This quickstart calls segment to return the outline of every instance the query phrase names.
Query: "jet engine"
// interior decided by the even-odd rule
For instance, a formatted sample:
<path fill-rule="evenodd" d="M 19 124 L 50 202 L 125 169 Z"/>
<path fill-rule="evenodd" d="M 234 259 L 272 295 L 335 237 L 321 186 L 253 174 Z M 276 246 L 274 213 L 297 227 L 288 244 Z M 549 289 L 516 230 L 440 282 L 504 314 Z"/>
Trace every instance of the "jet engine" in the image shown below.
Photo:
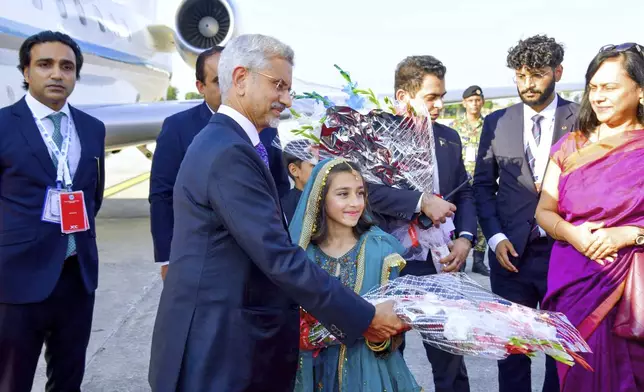
<path fill-rule="evenodd" d="M 194 68 L 198 54 L 215 45 L 225 45 L 235 34 L 235 16 L 233 8 L 227 0 L 184 0 L 179 7 L 176 16 L 176 42 L 178 51 L 187 64 Z"/>

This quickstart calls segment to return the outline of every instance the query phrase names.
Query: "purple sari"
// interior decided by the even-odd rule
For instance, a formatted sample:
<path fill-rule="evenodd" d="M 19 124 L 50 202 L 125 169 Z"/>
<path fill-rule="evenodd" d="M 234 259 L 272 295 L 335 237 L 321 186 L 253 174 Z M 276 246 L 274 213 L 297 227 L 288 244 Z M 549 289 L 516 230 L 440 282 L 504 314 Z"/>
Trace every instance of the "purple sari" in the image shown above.
<path fill-rule="evenodd" d="M 572 245 L 557 241 L 552 252 L 548 277 L 548 290 L 544 303 L 545 309 L 564 313 L 577 328 L 594 352 L 582 355 L 595 371 L 589 371 L 580 366 L 571 367 L 558 363 L 558 372 L 562 392 L 629 392 L 644 391 L 644 341 L 625 339 L 613 334 L 612 329 L 624 288 L 626 278 L 632 265 L 636 262 L 644 262 L 644 249 L 633 247 L 622 249 L 614 262 L 603 266 L 579 253 Z M 567 221 L 577 226 L 587 221 L 604 222 L 606 227 L 631 226 L 644 227 L 644 136 L 644 130 L 626 132 L 607 138 L 598 143 L 589 143 L 580 132 L 570 133 L 552 147 L 552 159 L 562 170 L 559 185 L 559 213 Z"/>

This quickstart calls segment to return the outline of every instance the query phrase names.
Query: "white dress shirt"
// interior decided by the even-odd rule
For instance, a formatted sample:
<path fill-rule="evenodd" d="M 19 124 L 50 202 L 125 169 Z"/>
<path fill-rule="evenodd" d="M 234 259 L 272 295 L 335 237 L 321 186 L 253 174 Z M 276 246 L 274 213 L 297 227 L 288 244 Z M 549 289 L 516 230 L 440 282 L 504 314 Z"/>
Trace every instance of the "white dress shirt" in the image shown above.
<path fill-rule="evenodd" d="M 65 104 L 60 111 L 67 116 L 61 120 L 61 133 L 64 139 L 69 131 L 68 126 L 68 120 L 72 125 L 72 130 L 67 159 L 69 166 L 72 182 L 80 160 L 81 152 L 81 147 L 79 138 L 75 127 L 71 115 L 68 103 Z M 48 107 L 37 100 L 28 92 L 25 96 L 25 100 L 33 116 L 41 121 L 47 132 L 52 136 L 54 129 L 54 123 L 46 117 L 57 112 Z M 43 141 L 47 147 L 51 157 L 53 153 L 44 139 Z"/>
<path fill-rule="evenodd" d="M 221 105 L 218 110 L 217 113 L 223 114 L 229 117 L 235 121 L 239 125 L 240 125 L 249 138 L 253 146 L 257 146 L 260 142 L 259 134 L 256 128 L 249 119 L 234 109 L 230 107 L 225 105 Z"/>
<path fill-rule="evenodd" d="M 545 174 L 550 155 L 550 150 L 553 142 L 554 128 L 556 110 L 558 103 L 558 97 L 555 93 L 555 99 L 543 110 L 539 114 L 527 105 L 523 104 L 524 114 L 524 152 L 530 143 L 532 147 L 536 146 L 536 155 L 533 147 L 532 151 L 535 159 L 534 179 L 536 183 L 541 183 Z M 540 142 L 537 146 L 532 131 L 534 123 L 532 117 L 538 114 L 544 117 L 540 120 L 541 132 Z"/>
<path fill-rule="evenodd" d="M 534 148 L 531 150 L 535 159 L 534 173 L 533 174 L 535 183 L 541 183 L 545 174 L 550 155 L 550 150 L 553 142 L 555 117 L 559 97 L 555 93 L 555 98 L 545 109 L 538 113 L 533 109 L 527 105 L 523 104 L 524 124 L 523 140 L 524 152 L 529 144 L 536 147 L 536 154 Z M 537 146 L 532 132 L 532 128 L 534 124 L 532 117 L 538 114 L 544 117 L 540 120 L 541 132 L 540 142 Z M 490 249 L 495 252 L 497 245 L 502 241 L 508 239 L 504 233 L 496 233 L 488 242 Z M 545 237 L 547 233 L 540 227 L 538 227 L 541 237 Z"/>

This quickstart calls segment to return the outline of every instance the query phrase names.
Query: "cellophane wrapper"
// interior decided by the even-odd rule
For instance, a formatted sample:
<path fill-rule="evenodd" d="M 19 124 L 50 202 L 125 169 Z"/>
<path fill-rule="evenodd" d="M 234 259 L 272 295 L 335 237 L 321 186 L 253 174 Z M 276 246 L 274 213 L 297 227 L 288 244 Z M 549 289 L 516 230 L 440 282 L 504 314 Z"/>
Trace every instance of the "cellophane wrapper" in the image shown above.
<path fill-rule="evenodd" d="M 434 149 L 434 137 L 430 117 L 428 113 L 413 116 L 409 115 L 396 115 L 376 109 L 363 114 L 346 106 L 332 106 L 326 109 L 324 125 L 318 123 L 319 141 L 318 145 L 308 142 L 292 143 L 282 146 L 279 142 L 273 143 L 284 151 L 305 161 L 311 161 L 313 156 L 318 160 L 341 157 L 350 161 L 357 165 L 366 181 L 402 189 L 416 190 L 430 194 L 434 194 L 434 168 L 435 164 Z M 443 228 L 432 227 L 424 229 L 406 220 L 390 222 L 392 234 L 406 247 L 407 251 L 403 256 L 406 260 L 427 260 L 428 253 L 432 252 L 432 259 L 440 273 L 442 266 L 437 262 L 448 254 L 449 232 Z M 401 113 L 408 109 L 396 101 L 394 110 Z"/>
<path fill-rule="evenodd" d="M 483 288 L 464 273 L 451 273 L 423 276 L 406 276 L 397 278 L 382 286 L 375 288 L 363 297 L 374 305 L 389 300 L 395 300 L 394 312 L 421 336 L 425 343 L 453 354 L 482 357 L 492 359 L 502 359 L 511 354 L 523 354 L 532 355 L 537 352 L 542 352 L 561 362 L 572 365 L 577 361 L 584 361 L 575 353 L 592 351 L 564 314 L 534 309 L 508 301 Z M 315 328 L 310 329 L 308 340 L 315 343 L 317 348 L 340 343 L 315 320 Z"/>

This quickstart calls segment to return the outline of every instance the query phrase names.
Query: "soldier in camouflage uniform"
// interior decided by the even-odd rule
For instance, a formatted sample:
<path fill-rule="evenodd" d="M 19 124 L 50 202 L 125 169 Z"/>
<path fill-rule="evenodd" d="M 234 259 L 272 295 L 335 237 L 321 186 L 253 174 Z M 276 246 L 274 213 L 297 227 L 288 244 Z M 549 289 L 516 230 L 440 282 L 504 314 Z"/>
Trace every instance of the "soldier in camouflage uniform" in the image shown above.
<path fill-rule="evenodd" d="M 477 151 L 483 124 L 483 119 L 481 112 L 484 102 L 483 90 L 478 86 L 473 85 L 466 89 L 463 94 L 463 105 L 466 111 L 465 116 L 454 121 L 451 125 L 461 136 L 463 148 L 463 160 L 467 171 L 473 178 Z M 484 260 L 487 244 L 479 224 L 477 228 L 477 242 L 473 249 L 473 266 L 472 271 L 481 274 L 485 276 L 489 276 L 489 268 L 484 264 Z M 464 270 L 466 264 L 463 264 L 462 271 Z"/>

